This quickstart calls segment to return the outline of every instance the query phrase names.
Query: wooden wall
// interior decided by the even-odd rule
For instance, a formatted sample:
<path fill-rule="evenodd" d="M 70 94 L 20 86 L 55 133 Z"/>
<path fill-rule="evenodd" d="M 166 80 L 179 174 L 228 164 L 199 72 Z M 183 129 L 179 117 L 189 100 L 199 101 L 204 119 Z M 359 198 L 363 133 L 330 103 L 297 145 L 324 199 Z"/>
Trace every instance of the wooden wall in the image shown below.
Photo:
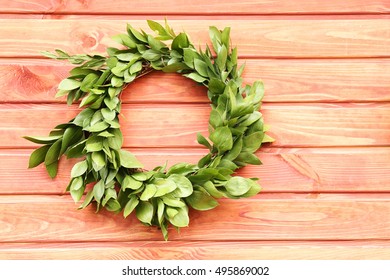
<path fill-rule="evenodd" d="M 339 0 L 317 1 L 308 0 L 184 1 L 175 0 L 107 1 L 0 0 L 0 259 L 390 259 L 390 0 Z M 58 178 L 51 180 L 42 167 L 27 171 L 28 156 L 35 146 L 20 137 L 24 135 L 46 135 L 55 124 L 72 118 L 78 111 L 77 106 L 67 107 L 63 100 L 54 100 L 55 88 L 70 68 L 68 64 L 43 58 L 39 52 L 59 48 L 72 53 L 101 53 L 112 43 L 110 36 L 125 31 L 126 23 L 149 30 L 145 19 L 163 20 L 166 16 L 175 30 L 188 32 L 193 42 L 203 47 L 208 40 L 208 25 L 231 26 L 233 44 L 238 46 L 241 62 L 246 61 L 245 82 L 249 83 L 262 78 L 267 88 L 262 111 L 276 141 L 257 152 L 265 165 L 246 167 L 239 172 L 245 176 L 260 177 L 264 192 L 255 197 L 239 201 L 223 200 L 217 209 L 203 213 L 191 211 L 191 226 L 178 233 L 171 228 L 169 242 L 164 242 L 158 229 L 141 226 L 133 217 L 125 220 L 121 216 L 105 212 L 95 215 L 92 207 L 80 212 L 65 190 L 73 160 L 61 160 Z M 122 120 L 126 147 L 133 151 L 149 167 L 168 162 L 190 161 L 195 163 L 203 153 L 196 142 L 195 133 L 207 131 L 208 107 L 205 89 L 175 74 L 153 73 L 137 81 L 125 90 Z"/>

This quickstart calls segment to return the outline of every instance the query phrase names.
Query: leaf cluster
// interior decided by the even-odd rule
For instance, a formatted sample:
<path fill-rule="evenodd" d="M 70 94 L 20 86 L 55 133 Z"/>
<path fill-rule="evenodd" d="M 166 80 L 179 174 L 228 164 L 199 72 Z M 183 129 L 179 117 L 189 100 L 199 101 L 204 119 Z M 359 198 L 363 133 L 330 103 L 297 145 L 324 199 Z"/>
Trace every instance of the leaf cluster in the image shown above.
<path fill-rule="evenodd" d="M 124 48 L 107 48 L 107 56 L 71 55 L 57 49 L 55 54 L 45 53 L 48 57 L 69 61 L 77 66 L 70 71 L 70 76 L 59 83 L 57 97 L 66 96 L 68 104 L 78 102 L 83 109 L 76 117 L 67 123 L 56 126 L 47 137 L 24 137 L 28 140 L 42 145 L 31 154 L 29 167 L 33 168 L 43 163 L 51 177 L 56 177 L 59 159 L 64 155 L 70 158 L 82 158 L 71 170 L 71 179 L 67 188 L 76 203 L 85 195 L 82 203 L 79 208 L 84 208 L 92 203 L 96 204 L 97 211 L 102 208 L 115 212 L 123 212 L 124 218 L 135 212 L 136 217 L 144 224 L 158 226 L 167 240 L 169 223 L 178 228 L 189 226 L 189 208 L 203 211 L 215 208 L 218 204 L 217 199 L 224 197 L 236 199 L 256 195 L 261 189 L 255 178 L 246 178 L 233 175 L 237 169 L 248 164 L 262 164 L 255 154 L 262 144 L 274 140 L 265 134 L 266 130 L 262 115 L 259 111 L 264 93 L 263 82 L 257 81 L 251 85 L 243 86 L 241 75 L 245 66 L 238 67 L 237 49 L 230 46 L 230 27 L 220 30 L 212 26 L 209 30 L 211 46 L 206 46 L 205 50 L 196 49 L 185 32 L 176 35 L 166 21 L 164 26 L 154 21 L 148 21 L 149 27 L 156 32 L 154 36 L 143 31 L 139 31 L 128 25 L 126 34 L 117 34 L 114 38 Z M 121 110 L 120 94 L 128 84 L 153 70 L 178 73 L 206 87 L 211 106 L 208 137 L 197 134 L 197 142 L 208 149 L 208 153 L 200 159 L 197 164 L 179 163 L 169 167 L 159 166 L 150 171 L 144 170 L 141 162 L 130 152 L 122 149 L 123 139 L 118 116 Z"/>

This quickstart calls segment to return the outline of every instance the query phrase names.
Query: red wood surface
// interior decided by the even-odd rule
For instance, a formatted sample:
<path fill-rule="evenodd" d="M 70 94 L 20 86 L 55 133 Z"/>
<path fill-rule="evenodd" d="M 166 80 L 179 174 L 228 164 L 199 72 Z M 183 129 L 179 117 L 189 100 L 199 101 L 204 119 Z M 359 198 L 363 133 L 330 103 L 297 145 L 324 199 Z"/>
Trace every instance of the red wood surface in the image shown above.
<path fill-rule="evenodd" d="M 137 1 L 137 9 L 129 9 L 127 1 L 10 1 L 0 0 L 0 259 L 390 259 L 390 2 L 386 0 L 316 1 L 259 0 L 239 1 Z M 205 212 L 191 211 L 191 225 L 178 233 L 171 227 L 169 242 L 164 242 L 158 229 L 143 226 L 132 216 L 127 219 L 105 211 L 95 214 L 92 207 L 80 212 L 65 190 L 72 165 L 78 161 L 61 159 L 58 178 L 51 180 L 42 166 L 27 170 L 28 157 L 35 145 L 23 139 L 22 135 L 46 135 L 54 125 L 72 119 L 79 110 L 76 105 L 68 108 L 62 99 L 54 99 L 56 87 L 71 68 L 69 64 L 42 58 L 41 51 L 59 48 L 72 53 L 101 53 L 114 42 L 109 37 L 125 30 L 126 22 L 149 31 L 145 19 L 163 19 L 166 15 L 174 29 L 187 31 L 195 45 L 204 46 L 208 41 L 208 25 L 232 27 L 232 43 L 238 46 L 241 62 L 247 64 L 243 79 L 248 84 L 260 79 L 265 82 L 266 93 L 262 110 L 266 123 L 271 125 L 270 134 L 277 140 L 257 152 L 264 165 L 245 167 L 237 173 L 247 177 L 259 177 L 264 191 L 253 198 L 238 200 L 221 199 L 219 208 Z M 195 140 L 196 131 L 206 134 L 209 107 L 204 88 L 175 74 L 152 73 L 130 85 L 122 96 L 124 101 L 121 123 L 125 138 L 125 147 L 135 153 L 148 169 L 167 161 L 169 165 L 183 161 L 196 163 L 204 152 Z"/>
<path fill-rule="evenodd" d="M 206 1 L 176 0 L 167 1 L 159 0 L 145 0 L 137 1 L 136 10 L 132 2 L 125 0 L 116 0 L 114 6 L 112 2 L 101 0 L 85 0 L 81 1 L 73 0 L 68 1 L 50 0 L 12 0 L 14 1 L 0 0 L 0 11 L 4 13 L 44 13 L 97 14 L 165 14 L 174 15 L 207 14 L 215 15 L 222 14 L 287 14 L 345 14 L 383 13 L 390 12 L 390 5 L 388 1 L 384 0 L 376 0 L 370 1 L 360 0 L 338 1 L 320 1 L 302 0 L 298 1 L 280 0 L 258 0 L 236 1 L 227 1 L 210 0 Z"/>

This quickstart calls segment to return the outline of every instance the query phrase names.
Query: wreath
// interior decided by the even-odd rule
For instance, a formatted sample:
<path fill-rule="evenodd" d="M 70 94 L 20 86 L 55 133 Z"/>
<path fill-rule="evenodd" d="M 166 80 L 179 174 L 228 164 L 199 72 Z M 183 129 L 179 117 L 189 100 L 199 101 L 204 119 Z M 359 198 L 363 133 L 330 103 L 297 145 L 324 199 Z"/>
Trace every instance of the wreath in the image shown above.
<path fill-rule="evenodd" d="M 66 96 L 68 105 L 78 102 L 80 107 L 84 108 L 75 118 L 66 123 L 57 125 L 47 137 L 37 137 L 25 136 L 26 140 L 43 145 L 32 152 L 29 161 L 29 169 L 44 163 L 50 177 L 54 178 L 57 173 L 59 159 L 65 154 L 68 158 L 84 158 L 80 162 L 76 163 L 71 170 L 71 178 L 67 189 L 75 202 L 79 202 L 86 191 L 80 210 L 95 202 L 98 211 L 102 208 L 115 212 L 122 211 L 125 218 L 135 211 L 135 215 L 144 225 L 158 225 L 167 241 L 169 223 L 177 228 L 186 227 L 189 223 L 189 207 L 200 211 L 214 209 L 218 204 L 217 199 L 225 197 L 234 199 L 256 195 L 262 189 L 255 178 L 245 178 L 233 175 L 236 170 L 248 164 L 262 164 L 255 153 L 263 143 L 274 140 L 265 134 L 266 128 L 259 110 L 264 91 L 262 82 L 257 81 L 250 85 L 243 86 L 241 77 L 245 64 L 238 68 L 237 61 L 237 48 L 231 47 L 229 26 L 219 31 L 214 25 L 208 29 L 213 49 L 207 45 L 204 51 L 196 49 L 185 32 L 176 35 L 166 21 L 164 26 L 154 21 L 148 20 L 148 26 L 158 34 L 154 36 L 127 25 L 127 34 L 116 35 L 113 39 L 125 47 L 120 49 L 112 47 L 107 48 L 108 56 L 92 55 L 70 55 L 58 49 L 55 54 L 44 52 L 47 57 L 68 61 L 77 66 L 70 71 L 70 76 L 59 83 L 57 97 Z M 208 139 L 198 132 L 196 141 L 207 148 L 208 152 L 197 164 L 178 163 L 167 168 L 166 164 L 150 170 L 143 169 L 143 164 L 129 151 L 122 149 L 123 141 L 119 120 L 121 105 L 120 96 L 125 87 L 136 79 L 154 70 L 179 73 L 206 87 L 211 106 Z M 163 41 L 171 41 L 170 46 Z"/>

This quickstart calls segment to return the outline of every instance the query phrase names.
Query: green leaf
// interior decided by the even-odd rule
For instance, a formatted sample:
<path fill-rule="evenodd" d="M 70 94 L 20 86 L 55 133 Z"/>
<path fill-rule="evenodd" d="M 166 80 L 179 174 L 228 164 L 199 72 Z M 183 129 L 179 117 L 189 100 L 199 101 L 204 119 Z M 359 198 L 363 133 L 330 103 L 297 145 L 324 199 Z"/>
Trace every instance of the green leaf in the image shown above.
<path fill-rule="evenodd" d="M 115 212 L 119 212 L 121 210 L 121 206 L 119 202 L 115 199 L 110 199 L 105 206 L 105 207 L 108 211 Z"/>
<path fill-rule="evenodd" d="M 83 137 L 83 133 L 81 128 L 73 126 L 69 126 L 65 131 L 63 135 L 61 150 L 61 154 L 65 152 L 67 149 L 69 147 L 76 143 Z"/>
<path fill-rule="evenodd" d="M 253 113 L 249 115 L 249 117 L 244 120 L 244 121 L 240 123 L 240 126 L 244 126 L 248 127 L 249 126 L 258 120 L 262 117 L 262 114 L 260 112 L 256 111 L 254 112 Z"/>
<path fill-rule="evenodd" d="M 230 29 L 231 31 L 230 27 L 225 27 L 221 34 L 221 43 L 225 46 L 227 50 L 229 50 L 230 42 Z"/>
<path fill-rule="evenodd" d="M 212 93 L 217 94 L 222 94 L 224 92 L 226 84 L 219 79 L 213 78 L 211 78 L 209 83 L 208 86 L 209 89 Z"/>
<path fill-rule="evenodd" d="M 135 74 L 141 71 L 142 69 L 142 62 L 140 61 L 136 62 L 135 64 L 131 65 L 130 69 L 129 70 L 130 75 Z"/>
<path fill-rule="evenodd" d="M 109 120 L 114 120 L 116 116 L 116 112 L 111 110 L 107 108 L 103 108 L 102 110 L 101 108 L 102 117 L 103 115 L 104 119 Z"/>
<path fill-rule="evenodd" d="M 143 184 L 142 182 L 135 179 L 131 176 L 130 175 L 126 175 L 122 183 L 121 188 L 124 192 L 127 189 L 138 190 Z"/>
<path fill-rule="evenodd" d="M 124 80 L 122 78 L 115 76 L 114 75 L 111 79 L 111 82 L 112 86 L 116 87 L 120 87 L 124 84 Z"/>
<path fill-rule="evenodd" d="M 206 81 L 206 78 L 203 77 L 198 74 L 193 72 L 193 73 L 188 74 L 184 74 L 184 76 L 193 80 L 199 83 L 204 83 L 202 82 Z"/>
<path fill-rule="evenodd" d="M 223 193 L 219 191 L 211 181 L 207 181 L 203 186 L 204 189 L 212 196 L 216 198 L 221 198 L 225 195 Z"/>
<path fill-rule="evenodd" d="M 92 118 L 92 117 L 95 112 L 95 111 L 90 108 L 87 108 L 85 109 L 79 113 L 73 121 L 74 124 L 80 127 L 83 127 L 84 121 Z"/>
<path fill-rule="evenodd" d="M 182 51 L 182 49 L 187 48 L 190 46 L 190 45 L 187 34 L 183 33 L 178 34 L 173 40 L 171 45 L 171 49 L 174 50 L 178 51 L 180 54 Z"/>
<path fill-rule="evenodd" d="M 83 160 L 83 161 L 76 163 L 73 167 L 71 171 L 71 177 L 73 178 L 78 177 L 82 175 L 86 172 L 88 168 L 88 164 L 86 160 Z"/>
<path fill-rule="evenodd" d="M 95 199 L 99 204 L 104 194 L 105 190 L 105 185 L 103 181 L 104 180 L 101 180 L 95 184 L 93 188 L 93 194 Z"/>
<path fill-rule="evenodd" d="M 45 145 L 35 150 L 30 156 L 29 160 L 29 164 L 28 168 L 33 168 L 44 162 L 46 154 L 50 147 L 50 145 Z"/>
<path fill-rule="evenodd" d="M 185 199 L 188 204 L 193 208 L 197 210 L 203 211 L 212 209 L 219 205 L 217 201 L 211 196 L 201 191 L 195 190 L 194 191 L 190 196 Z"/>
<path fill-rule="evenodd" d="M 99 77 L 98 75 L 94 73 L 90 73 L 84 78 L 80 85 L 80 89 L 85 92 L 87 92 L 93 87 L 95 83 L 98 79 Z"/>
<path fill-rule="evenodd" d="M 142 163 L 138 161 L 138 159 L 131 153 L 125 150 L 121 149 L 120 151 L 119 149 L 120 162 L 123 167 L 130 168 L 142 168 L 144 167 Z"/>
<path fill-rule="evenodd" d="M 179 208 L 177 209 L 178 213 L 174 216 L 175 217 L 169 218 L 169 222 L 173 225 L 177 227 L 187 227 L 189 224 L 188 208 L 186 207 L 182 207 L 184 208 Z"/>
<path fill-rule="evenodd" d="M 58 168 L 58 161 L 56 161 L 49 165 L 46 165 L 46 169 L 48 173 L 51 178 L 55 178 L 57 174 Z"/>
<path fill-rule="evenodd" d="M 84 188 L 85 190 L 83 179 L 80 177 L 78 177 L 73 179 L 70 188 L 70 193 L 74 201 L 77 202 L 80 200 L 84 192 Z"/>
<path fill-rule="evenodd" d="M 235 141 L 231 150 L 223 157 L 224 159 L 233 161 L 241 152 L 243 147 L 243 142 L 241 137 Z"/>
<path fill-rule="evenodd" d="M 25 139 L 30 141 L 34 143 L 41 144 L 50 144 L 54 143 L 54 142 L 62 137 L 61 135 L 57 135 L 59 136 L 54 136 L 40 137 L 24 136 Z"/>
<path fill-rule="evenodd" d="M 193 191 L 193 187 L 191 181 L 186 177 L 182 175 L 178 174 L 174 174 L 170 176 L 167 179 L 173 181 L 177 187 L 172 194 L 176 197 L 187 197 L 191 195 Z"/>
<path fill-rule="evenodd" d="M 112 129 L 114 130 L 110 130 L 110 134 L 111 132 L 114 136 L 107 139 L 109 147 L 113 149 L 118 150 L 122 147 L 123 143 L 123 137 L 121 132 L 120 129 Z"/>
<path fill-rule="evenodd" d="M 214 51 L 217 52 L 218 52 L 219 47 L 221 42 L 221 32 L 214 26 L 210 26 L 209 29 L 209 36 L 211 40 L 213 47 Z"/>
<path fill-rule="evenodd" d="M 226 66 L 227 54 L 227 50 L 225 46 L 223 45 L 219 51 L 218 54 L 217 59 L 216 57 L 215 62 L 219 68 L 220 72 L 223 72 L 225 70 Z"/>
<path fill-rule="evenodd" d="M 200 75 L 204 77 L 208 77 L 207 68 L 208 70 L 207 64 L 203 61 L 199 59 L 194 59 L 194 65 L 195 69 Z"/>
<path fill-rule="evenodd" d="M 153 205 L 149 202 L 140 201 L 137 207 L 136 208 L 136 215 L 139 220 L 143 223 L 151 225 L 151 223 L 154 213 L 154 209 Z"/>
<path fill-rule="evenodd" d="M 167 179 L 158 178 L 154 180 L 153 183 L 156 186 L 157 190 L 154 196 L 156 197 L 160 197 L 165 195 L 165 194 L 173 192 L 177 187 L 177 186 L 174 181 Z"/>
<path fill-rule="evenodd" d="M 81 83 L 82 82 L 72 79 L 65 79 L 61 81 L 58 87 L 58 89 L 63 90 L 72 90 L 80 87 Z"/>
<path fill-rule="evenodd" d="M 210 113 L 209 119 L 209 123 L 213 128 L 217 128 L 223 126 L 224 122 L 224 120 L 220 113 L 219 113 L 217 109 L 212 109 Z"/>
<path fill-rule="evenodd" d="M 139 200 L 137 196 L 135 195 L 131 195 L 130 198 L 130 200 L 126 203 L 123 214 L 125 218 L 129 216 L 137 206 L 139 204 Z"/>
<path fill-rule="evenodd" d="M 92 202 L 93 198 L 93 192 L 92 190 L 87 193 L 85 198 L 83 202 L 78 208 L 79 209 L 84 209 L 86 207 Z"/>
<path fill-rule="evenodd" d="M 166 174 L 168 176 L 175 174 L 184 175 L 184 176 L 194 172 L 197 170 L 197 166 L 193 164 L 183 163 L 178 163 L 170 167 Z"/>
<path fill-rule="evenodd" d="M 157 214 L 159 225 L 161 226 L 162 222 L 163 224 L 164 219 L 164 215 L 165 205 L 161 199 L 157 199 Z"/>
<path fill-rule="evenodd" d="M 238 157 L 234 160 L 237 162 L 241 162 L 256 165 L 260 165 L 261 163 L 260 159 L 255 155 L 253 153 L 247 152 L 243 152 L 238 155 Z"/>
<path fill-rule="evenodd" d="M 244 177 L 234 176 L 236 177 L 232 177 L 226 184 L 225 187 L 228 193 L 234 196 L 240 196 L 246 193 L 251 187 L 251 186 L 248 181 L 250 179 L 242 178 Z"/>
<path fill-rule="evenodd" d="M 109 126 L 109 124 L 107 122 L 103 121 L 96 123 L 93 125 L 87 128 L 85 128 L 86 131 L 93 132 L 100 132 L 108 128 Z"/>
<path fill-rule="evenodd" d="M 156 61 L 160 59 L 161 57 L 161 53 L 157 51 L 150 49 L 148 50 L 146 50 L 142 55 L 143 58 L 148 61 Z"/>
<path fill-rule="evenodd" d="M 93 163 L 95 163 L 97 167 L 102 167 L 106 165 L 106 157 L 104 152 L 100 151 L 98 152 L 93 152 L 92 155 L 92 159 Z"/>
<path fill-rule="evenodd" d="M 186 204 L 178 198 L 176 198 L 168 194 L 161 197 L 162 201 L 163 199 L 164 204 L 168 205 L 168 206 L 181 208 L 186 206 Z"/>
<path fill-rule="evenodd" d="M 157 22 L 151 20 L 147 20 L 147 22 L 149 26 L 152 30 L 156 32 L 162 37 L 167 39 L 171 39 L 172 37 L 165 29 L 162 25 Z"/>
<path fill-rule="evenodd" d="M 147 172 L 136 172 L 131 175 L 135 180 L 140 181 L 146 181 L 148 180 L 153 176 L 154 172 L 155 171 L 151 171 Z"/>
<path fill-rule="evenodd" d="M 46 154 L 44 162 L 45 162 L 45 165 L 49 165 L 55 162 L 57 162 L 60 156 L 62 142 L 61 138 L 60 140 L 57 140 L 48 150 Z"/>
<path fill-rule="evenodd" d="M 120 34 L 113 36 L 112 39 L 120 44 L 121 44 L 130 48 L 131 49 L 133 49 L 137 47 L 136 43 L 128 36 L 125 34 Z"/>
<path fill-rule="evenodd" d="M 262 143 L 264 138 L 264 133 L 260 131 L 253 133 L 243 138 L 243 151 L 247 152 L 252 153 L 258 150 Z"/>
<path fill-rule="evenodd" d="M 175 72 L 180 72 L 178 71 L 189 69 L 187 65 L 183 63 L 179 62 L 171 64 L 163 67 L 162 70 L 164 72 L 170 73 Z"/>
<path fill-rule="evenodd" d="M 145 201 L 147 201 L 155 195 L 157 190 L 156 186 L 153 184 L 147 184 L 145 188 L 140 197 L 140 200 Z"/>
<path fill-rule="evenodd" d="M 248 180 L 249 183 L 251 187 L 248 192 L 247 192 L 243 195 L 241 195 L 241 197 L 246 198 L 246 197 L 250 197 L 258 194 L 261 190 L 261 186 L 252 180 Z"/>
<path fill-rule="evenodd" d="M 275 139 L 266 134 L 265 133 L 263 140 L 262 138 L 262 143 L 267 143 L 274 142 L 275 140 Z"/>
<path fill-rule="evenodd" d="M 85 153 L 84 149 L 85 147 L 86 140 L 83 140 L 67 150 L 66 153 L 68 159 L 71 158 L 78 158 L 84 155 Z"/>
<path fill-rule="evenodd" d="M 93 136 L 91 137 L 89 137 L 86 142 L 86 148 L 87 152 L 90 152 L 99 151 L 103 149 L 103 142 L 104 138 L 103 137 Z"/>
<path fill-rule="evenodd" d="M 212 146 L 211 145 L 203 135 L 199 133 L 197 133 L 197 142 L 202 145 L 206 147 L 210 150 L 212 149 Z"/>
<path fill-rule="evenodd" d="M 214 144 L 218 150 L 220 155 L 221 154 L 225 152 L 233 148 L 233 141 L 232 134 L 229 128 L 225 126 L 223 127 L 219 127 L 214 131 L 210 134 L 210 139 Z"/>

